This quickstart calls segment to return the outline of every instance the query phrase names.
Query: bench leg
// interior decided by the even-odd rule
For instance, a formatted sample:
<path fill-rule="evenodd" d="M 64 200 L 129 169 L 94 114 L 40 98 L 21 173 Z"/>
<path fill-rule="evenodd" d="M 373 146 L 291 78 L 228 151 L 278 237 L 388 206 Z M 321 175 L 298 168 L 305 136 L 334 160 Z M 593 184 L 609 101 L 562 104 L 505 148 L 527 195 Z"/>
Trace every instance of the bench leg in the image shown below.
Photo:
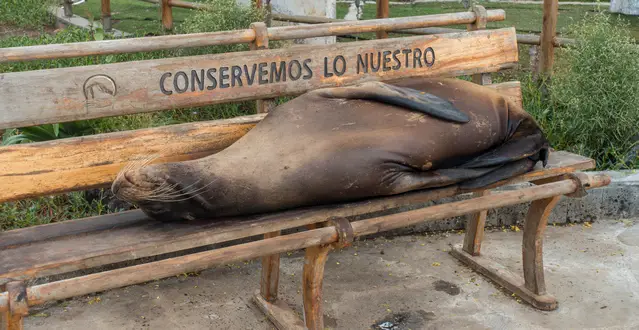
<path fill-rule="evenodd" d="M 333 246 L 328 245 L 318 246 L 310 247 L 306 249 L 305 260 L 303 271 L 303 291 L 304 313 L 304 319 L 307 329 L 312 330 L 324 330 L 323 320 L 322 297 L 322 288 L 325 264 L 329 253 Z"/>
<path fill-rule="evenodd" d="M 542 236 L 547 224 L 550 213 L 561 197 L 557 196 L 551 198 L 543 199 L 532 202 L 527 215 L 524 231 L 522 248 L 523 258 L 524 278 L 514 274 L 503 266 L 483 256 L 479 256 L 479 248 L 466 250 L 467 244 L 455 246 L 451 251 L 452 255 L 470 267 L 526 301 L 536 308 L 549 311 L 557 308 L 557 299 L 545 293 L 545 287 L 542 254 Z"/>
<path fill-rule="evenodd" d="M 23 317 L 28 315 L 28 311 L 26 287 L 23 281 L 14 281 L 6 284 L 6 288 L 9 296 L 9 308 L 5 311 L 0 311 L 0 330 L 23 330 Z"/>
<path fill-rule="evenodd" d="M 466 229 L 466 233 L 464 239 L 463 246 L 463 250 L 467 253 L 473 256 L 477 256 L 480 255 L 481 244 L 483 240 L 484 235 L 484 231 L 487 214 L 487 210 L 483 210 L 477 213 L 469 215 L 469 219 L 467 223 Z M 472 194 L 474 198 L 475 197 L 487 196 L 490 192 L 486 190 Z"/>
<path fill-rule="evenodd" d="M 260 293 L 265 300 L 270 302 L 277 299 L 280 269 L 280 254 L 275 254 L 268 256 L 262 258 L 262 267 Z M 280 230 L 275 232 L 264 234 L 265 239 L 276 237 L 280 235 Z"/>
<path fill-rule="evenodd" d="M 299 330 L 304 329 L 303 322 L 293 310 L 284 302 L 278 299 L 278 292 L 280 268 L 280 254 L 275 254 L 262 258 L 262 268 L 260 288 L 254 295 L 254 300 L 257 305 L 276 327 L 281 330 Z M 265 239 L 276 237 L 280 235 L 280 231 L 264 234 Z"/>

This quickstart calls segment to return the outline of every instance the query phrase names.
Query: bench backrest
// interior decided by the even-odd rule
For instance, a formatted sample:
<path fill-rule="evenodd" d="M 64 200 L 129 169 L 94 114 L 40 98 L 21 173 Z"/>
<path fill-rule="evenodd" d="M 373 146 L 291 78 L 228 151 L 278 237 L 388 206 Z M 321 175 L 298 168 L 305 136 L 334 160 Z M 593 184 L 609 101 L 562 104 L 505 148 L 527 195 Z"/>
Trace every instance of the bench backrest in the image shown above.
<path fill-rule="evenodd" d="M 371 80 L 387 80 L 403 77 L 426 76 L 452 77 L 497 71 L 517 64 L 518 56 L 515 29 L 511 28 L 351 42 L 331 45 L 310 45 L 279 49 L 265 49 L 269 39 L 280 40 L 376 31 L 471 23 L 475 21 L 475 13 L 467 12 L 396 19 L 387 19 L 278 28 L 244 30 L 209 34 L 213 41 L 203 38 L 203 34 L 154 38 L 168 41 L 163 44 L 150 44 L 146 38 L 75 44 L 0 49 L 0 62 L 24 59 L 50 58 L 163 49 L 174 47 L 235 43 L 251 41 L 255 50 L 243 52 L 175 58 L 0 74 L 0 129 L 29 126 L 231 102 L 297 95 L 316 88 L 345 85 Z M 125 163 L 157 153 L 157 162 L 193 159 L 212 154 L 232 144 L 263 118 L 263 114 L 223 120 L 200 122 L 10 146 L 0 147 L 0 202 L 65 192 L 108 186 Z M 505 94 L 520 99 L 518 83 L 507 83 L 494 86 Z M 503 11 L 488 11 L 488 21 L 503 19 Z M 124 45 L 120 50 L 113 45 Z"/>

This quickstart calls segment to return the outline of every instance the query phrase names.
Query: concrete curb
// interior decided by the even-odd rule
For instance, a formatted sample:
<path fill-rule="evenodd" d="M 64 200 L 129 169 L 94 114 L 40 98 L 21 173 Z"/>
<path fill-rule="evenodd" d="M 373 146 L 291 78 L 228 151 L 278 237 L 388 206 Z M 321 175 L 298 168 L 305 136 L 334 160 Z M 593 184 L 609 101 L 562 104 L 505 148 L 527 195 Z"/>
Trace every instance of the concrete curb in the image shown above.
<path fill-rule="evenodd" d="M 599 172 L 593 171 L 587 173 L 605 173 L 613 178 L 609 186 L 588 190 L 588 195 L 582 198 L 573 198 L 563 197 L 553 211 L 549 219 L 550 224 L 563 224 L 625 219 L 639 216 L 639 171 L 607 171 Z M 464 229 L 467 217 L 461 216 L 443 220 L 426 222 L 413 226 L 387 232 L 382 236 L 391 236 L 450 230 L 457 230 Z M 487 220 L 487 226 L 503 226 L 522 225 L 524 221 L 530 202 L 498 209 L 489 210 Z M 421 207 L 468 199 L 470 195 L 466 194 L 438 201 L 404 207 L 398 210 L 404 211 Z M 512 190 L 528 186 L 530 183 L 525 183 L 498 188 L 494 191 Z M 394 213 L 396 210 L 375 214 L 377 215 Z"/>

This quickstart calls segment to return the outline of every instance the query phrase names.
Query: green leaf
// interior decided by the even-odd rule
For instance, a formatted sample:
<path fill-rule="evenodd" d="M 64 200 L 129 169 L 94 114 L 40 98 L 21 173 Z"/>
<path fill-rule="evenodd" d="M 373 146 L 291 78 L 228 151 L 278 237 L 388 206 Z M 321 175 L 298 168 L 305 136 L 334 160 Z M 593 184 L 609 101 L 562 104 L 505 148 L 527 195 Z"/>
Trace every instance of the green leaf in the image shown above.
<path fill-rule="evenodd" d="M 29 139 L 25 136 L 21 134 L 17 135 L 14 135 L 4 139 L 2 142 L 2 145 L 13 145 L 18 144 L 24 142 L 29 142 Z"/>
<path fill-rule="evenodd" d="M 94 38 L 96 41 L 100 41 L 104 39 L 104 30 L 101 28 L 96 28 L 94 34 Z"/>
<path fill-rule="evenodd" d="M 59 136 L 59 133 L 60 125 L 56 123 L 52 125 L 54 135 L 57 137 Z"/>

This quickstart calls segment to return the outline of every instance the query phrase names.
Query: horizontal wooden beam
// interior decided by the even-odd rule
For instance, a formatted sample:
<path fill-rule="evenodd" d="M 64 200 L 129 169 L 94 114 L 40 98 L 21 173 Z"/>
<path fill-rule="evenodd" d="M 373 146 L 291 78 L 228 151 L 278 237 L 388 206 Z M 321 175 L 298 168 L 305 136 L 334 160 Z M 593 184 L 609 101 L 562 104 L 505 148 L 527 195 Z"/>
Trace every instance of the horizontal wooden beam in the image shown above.
<path fill-rule="evenodd" d="M 39 305 L 44 303 L 140 283 L 188 272 L 203 270 L 218 265 L 237 261 L 254 259 L 258 257 L 302 249 L 307 247 L 336 242 L 339 238 L 333 225 L 321 228 L 246 243 L 128 267 L 87 275 L 31 287 L 27 289 L 27 300 L 29 306 Z M 515 190 L 497 193 L 486 196 L 432 206 L 415 210 L 351 222 L 356 237 L 404 227 L 427 221 L 448 218 L 477 212 L 486 209 L 498 208 L 571 193 L 579 189 L 579 183 L 569 179 L 556 182 Z M 611 178 L 602 174 L 592 175 L 581 173 L 578 175 L 586 190 L 608 185 Z M 2 305 L 6 300 L 7 293 L 0 293 L 0 309 L 7 307 Z"/>
<path fill-rule="evenodd" d="M 122 115 L 293 95 L 319 88 L 353 84 L 370 80 L 389 80 L 403 77 L 454 76 L 496 71 L 515 65 L 519 59 L 513 27 L 498 30 L 466 32 L 428 36 L 420 36 L 327 45 L 298 46 L 293 49 L 273 49 L 87 66 L 0 74 L 2 85 L 0 89 L 0 129 L 82 120 Z"/>
<path fill-rule="evenodd" d="M 187 223 L 158 223 L 147 218 L 141 211 L 137 210 L 13 230 L 0 233 L 0 287 L 9 279 L 24 280 L 44 276 L 49 276 L 149 256 L 174 252 L 303 226 L 324 221 L 331 216 L 350 217 L 436 200 L 474 191 L 470 190 L 461 190 L 456 185 L 438 189 L 416 191 L 393 196 L 372 198 L 364 201 L 327 206 L 303 208 L 282 212 L 246 217 L 218 219 L 213 223 L 206 221 Z M 594 168 L 594 161 L 578 155 L 562 152 L 551 152 L 547 168 L 543 168 L 538 163 L 536 169 L 523 175 L 492 184 L 488 189 L 521 182 L 539 181 L 545 178 L 554 177 L 567 173 Z M 85 246 L 82 250 L 69 254 L 69 246 Z"/>
<path fill-rule="evenodd" d="M 46 195 L 108 186 L 121 169 L 128 163 L 152 155 L 158 156 L 154 162 L 165 162 L 186 160 L 207 156 L 227 147 L 245 134 L 266 115 L 262 114 L 229 119 L 191 123 L 80 137 L 25 144 L 0 147 L 0 180 L 4 189 L 0 189 L 0 202 L 4 202 Z M 508 82 L 500 84 L 489 85 L 521 105 L 521 95 L 518 82 Z"/>
<path fill-rule="evenodd" d="M 272 13 L 272 20 L 287 22 L 309 24 L 317 24 L 339 22 L 345 22 L 348 20 L 330 18 L 318 16 L 290 15 L 276 13 Z M 424 35 L 461 32 L 465 30 L 460 29 L 440 27 L 428 27 L 426 28 L 421 28 L 393 31 L 396 33 L 405 34 Z M 517 42 L 521 44 L 540 45 L 540 36 L 533 34 L 517 34 Z M 575 44 L 576 43 L 575 39 L 559 37 L 555 37 L 554 42 L 555 46 L 562 47 Z"/>
<path fill-rule="evenodd" d="M 0 63 L 7 62 L 69 58 L 74 57 L 100 55 L 154 51 L 181 48 L 186 48 L 233 44 L 249 43 L 255 40 L 255 32 L 251 29 L 242 30 L 185 34 L 121 39 L 46 45 L 0 48 Z M 371 31 L 391 31 L 399 29 L 415 28 L 472 23 L 476 20 L 474 13 L 469 12 L 418 16 L 400 18 L 378 19 L 344 23 L 337 25 L 333 23 L 320 24 L 312 27 L 300 26 L 273 27 L 268 29 L 269 33 L 269 40 L 299 39 L 312 37 L 333 36 L 352 33 L 361 33 Z M 505 12 L 501 10 L 488 10 L 488 21 L 501 21 L 505 19 Z"/>
<path fill-rule="evenodd" d="M 212 154 L 227 147 L 249 131 L 265 116 L 255 115 L 222 120 L 173 125 L 154 128 L 95 135 L 36 143 L 0 147 L 0 181 L 2 185 L 0 192 L 0 202 L 16 200 L 44 195 L 101 187 L 110 184 L 121 169 L 129 162 L 155 155 L 157 159 L 153 162 L 167 162 L 193 159 Z"/>

